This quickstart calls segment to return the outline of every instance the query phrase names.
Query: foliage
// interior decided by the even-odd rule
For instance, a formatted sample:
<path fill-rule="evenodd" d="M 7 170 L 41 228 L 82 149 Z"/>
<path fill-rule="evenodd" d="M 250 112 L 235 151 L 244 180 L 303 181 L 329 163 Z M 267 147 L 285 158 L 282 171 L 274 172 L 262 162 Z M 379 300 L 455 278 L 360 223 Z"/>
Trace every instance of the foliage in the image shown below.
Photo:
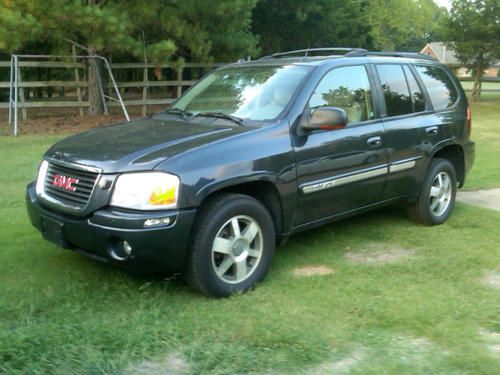
<path fill-rule="evenodd" d="M 289 2 L 278 0 L 260 0 L 254 10 L 252 27 L 255 34 L 259 36 L 260 45 L 264 54 L 303 48 L 325 47 L 332 46 L 336 47 L 365 46 L 371 44 L 367 35 L 368 29 L 362 18 L 363 3 L 340 0 L 320 0 L 316 1 L 300 0 Z"/>
<path fill-rule="evenodd" d="M 364 16 L 363 21 L 369 25 L 369 36 L 373 42 L 373 46 L 377 49 L 392 51 L 395 50 L 418 51 L 422 49 L 425 44 L 432 39 L 436 40 L 437 34 L 439 30 L 439 21 L 443 14 L 443 9 L 439 8 L 432 0 L 370 0 L 367 3 L 363 13 Z"/>
<path fill-rule="evenodd" d="M 449 45 L 454 49 L 457 57 L 460 61 L 470 69 L 474 71 L 474 85 L 472 95 L 472 99 L 477 99 L 478 93 L 478 87 L 484 70 L 500 59 L 500 2 L 497 0 L 453 0 L 452 7 L 450 13 L 446 21 L 445 28 L 445 35 Z"/>
<path fill-rule="evenodd" d="M 335 47 L 350 46 L 371 49 L 419 51 L 430 40 L 438 37 L 439 21 L 444 11 L 431 0 L 374 0 L 366 1 L 320 0 L 312 2 L 307 0 L 297 0 L 289 3 L 279 0 L 261 0 L 255 8 L 253 18 L 253 30 L 260 38 L 260 45 L 264 53 L 268 54 L 279 51 L 291 50 L 299 48 L 331 46 Z"/>
<path fill-rule="evenodd" d="M 160 0 L 151 0 L 146 3 L 130 0 L 119 1 L 91 0 L 46 0 L 42 2 L 35 0 L 3 0 L 0 4 L 0 48 L 9 52 L 15 52 L 20 50 L 33 39 L 42 40 L 54 49 L 63 49 L 68 51 L 68 42 L 73 42 L 100 54 L 123 51 L 141 58 L 143 54 L 143 35 L 146 39 L 148 58 L 154 62 L 166 62 L 177 56 L 187 57 L 191 60 L 207 60 L 214 55 L 229 60 L 251 53 L 256 53 L 256 39 L 250 32 L 250 16 L 256 0 L 212 0 L 209 5 L 195 0 L 174 1 Z M 12 32 L 20 29 L 24 32 Z"/>

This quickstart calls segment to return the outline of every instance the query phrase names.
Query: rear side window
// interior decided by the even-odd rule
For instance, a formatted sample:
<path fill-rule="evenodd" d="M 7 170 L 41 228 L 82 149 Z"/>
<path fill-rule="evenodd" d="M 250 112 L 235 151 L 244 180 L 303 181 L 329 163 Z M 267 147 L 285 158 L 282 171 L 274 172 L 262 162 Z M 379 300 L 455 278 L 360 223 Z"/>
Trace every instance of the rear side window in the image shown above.
<path fill-rule="evenodd" d="M 412 101 L 404 73 L 401 65 L 391 64 L 385 64 L 383 65 L 377 65 L 377 70 L 381 83 L 386 105 L 387 115 L 390 116 L 395 116 L 413 113 Z"/>
<path fill-rule="evenodd" d="M 458 93 L 454 84 L 446 71 L 438 67 L 430 66 L 417 66 L 415 67 L 426 88 L 433 106 L 435 110 L 441 110 L 452 106 L 458 100 Z"/>
<path fill-rule="evenodd" d="M 413 74 L 408 66 L 404 66 L 404 69 L 407 80 L 409 87 L 412 101 L 413 105 L 413 112 L 421 112 L 425 110 L 425 97 L 420 88 Z"/>

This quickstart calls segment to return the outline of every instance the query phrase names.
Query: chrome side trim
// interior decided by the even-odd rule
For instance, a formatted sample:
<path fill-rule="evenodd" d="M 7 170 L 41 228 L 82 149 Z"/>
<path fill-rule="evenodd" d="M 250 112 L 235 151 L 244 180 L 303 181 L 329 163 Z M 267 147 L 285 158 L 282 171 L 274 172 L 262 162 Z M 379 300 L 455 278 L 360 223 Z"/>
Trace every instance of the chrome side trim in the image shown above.
<path fill-rule="evenodd" d="M 395 173 L 413 168 L 416 164 L 416 160 L 423 158 L 420 156 L 417 157 L 415 157 L 396 161 L 390 164 L 389 169 L 389 173 Z"/>
<path fill-rule="evenodd" d="M 350 183 L 386 174 L 388 171 L 388 166 L 386 165 L 378 167 L 373 168 L 375 169 L 363 170 L 360 172 L 356 172 L 352 174 L 342 176 L 328 179 L 323 181 L 306 185 L 301 187 L 301 189 L 304 194 L 308 194 L 338 186 L 344 185 Z"/>
<path fill-rule="evenodd" d="M 413 168 L 415 165 L 416 164 L 415 161 L 409 161 L 407 162 L 395 164 L 390 165 L 389 169 L 389 173 L 394 173 L 405 170 Z"/>

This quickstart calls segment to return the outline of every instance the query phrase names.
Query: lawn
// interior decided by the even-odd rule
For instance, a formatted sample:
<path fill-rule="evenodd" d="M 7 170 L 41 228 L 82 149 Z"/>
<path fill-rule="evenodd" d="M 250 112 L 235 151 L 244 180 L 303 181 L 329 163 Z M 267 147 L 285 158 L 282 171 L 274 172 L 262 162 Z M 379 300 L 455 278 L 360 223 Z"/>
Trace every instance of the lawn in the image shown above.
<path fill-rule="evenodd" d="M 400 207 L 387 208 L 292 237 L 277 253 L 268 279 L 253 292 L 221 300 L 212 300 L 192 292 L 176 279 L 138 279 L 47 243 L 28 223 L 24 206 L 24 184 L 33 179 L 38 162 L 45 149 L 61 136 L 23 136 L 0 138 L 0 323 L 0 373 L 13 374 L 249 374 L 287 375 L 302 374 L 497 374 L 500 363 L 500 257 L 499 240 L 500 212 L 459 204 L 447 224 L 430 228 L 416 225 L 408 221 Z M 500 187 L 500 164 L 496 152 L 500 146 L 500 98 L 492 96 L 473 106 L 473 138 L 478 142 L 476 164 L 466 184 L 467 189 Z"/>

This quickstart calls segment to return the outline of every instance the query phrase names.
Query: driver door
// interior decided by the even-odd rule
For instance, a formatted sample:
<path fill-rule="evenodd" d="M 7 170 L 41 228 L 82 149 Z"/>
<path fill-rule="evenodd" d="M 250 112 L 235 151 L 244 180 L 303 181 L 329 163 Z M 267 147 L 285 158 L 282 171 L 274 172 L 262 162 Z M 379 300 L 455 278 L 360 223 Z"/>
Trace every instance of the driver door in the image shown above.
<path fill-rule="evenodd" d="M 309 110 L 325 106 L 339 107 L 345 110 L 348 116 L 347 127 L 335 130 L 318 130 L 309 132 L 301 136 L 295 136 L 294 147 L 296 156 L 299 194 L 298 211 L 296 226 L 327 218 L 378 202 L 381 198 L 387 173 L 387 157 L 383 138 L 384 134 L 382 122 L 375 116 L 371 87 L 365 65 L 337 67 L 326 73 L 319 83 L 309 101 Z"/>

